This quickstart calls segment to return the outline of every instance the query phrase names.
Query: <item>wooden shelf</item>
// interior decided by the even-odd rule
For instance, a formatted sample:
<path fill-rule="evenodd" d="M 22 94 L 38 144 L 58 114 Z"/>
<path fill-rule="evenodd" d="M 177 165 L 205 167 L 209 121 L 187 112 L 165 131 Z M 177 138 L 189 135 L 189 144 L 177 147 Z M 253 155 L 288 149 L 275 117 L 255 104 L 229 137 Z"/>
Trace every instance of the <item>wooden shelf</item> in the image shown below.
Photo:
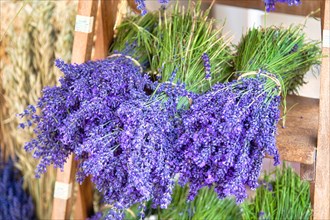
<path fill-rule="evenodd" d="M 273 13 L 283 13 L 288 14 L 305 16 L 309 15 L 312 11 L 315 11 L 319 9 L 321 5 L 319 0 L 302 0 L 302 4 L 301 4 L 297 6 L 291 6 L 291 7 L 286 4 L 282 4 L 280 3 L 276 4 L 276 9 Z M 233 0 L 216 0 L 216 3 L 221 4 L 238 7 L 245 8 L 256 9 L 264 11 L 266 9 L 262 0 L 239 0 L 241 1 Z M 313 16 L 320 17 L 320 13 L 319 12 Z M 207 0 L 205 1 L 209 1 L 211 0 Z"/>
<path fill-rule="evenodd" d="M 280 158 L 283 160 L 302 163 L 305 164 L 313 164 L 315 160 L 315 155 L 317 143 L 318 119 L 319 103 L 319 99 L 308 98 L 297 96 L 287 96 L 287 108 L 288 110 L 286 120 L 285 128 L 282 127 L 282 119 L 278 125 L 278 130 L 277 145 L 279 149 L 280 154 Z M 289 109 L 292 107 L 291 111 Z"/>

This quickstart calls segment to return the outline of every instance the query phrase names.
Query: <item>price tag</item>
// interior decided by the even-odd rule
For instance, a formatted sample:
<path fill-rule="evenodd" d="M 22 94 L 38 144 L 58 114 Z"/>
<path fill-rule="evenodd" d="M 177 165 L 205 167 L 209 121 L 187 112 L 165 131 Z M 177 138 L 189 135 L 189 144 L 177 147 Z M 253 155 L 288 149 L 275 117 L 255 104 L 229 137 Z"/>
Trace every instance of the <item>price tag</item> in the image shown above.
<path fill-rule="evenodd" d="M 323 47 L 330 48 L 330 30 L 323 30 Z"/>
<path fill-rule="evenodd" d="M 76 16 L 75 31 L 80 32 L 87 33 L 91 33 L 93 29 L 93 27 L 94 17 L 85 16 L 79 15 Z"/>
<path fill-rule="evenodd" d="M 69 199 L 71 197 L 72 189 L 72 183 L 69 184 L 61 182 L 55 182 L 54 198 L 57 198 L 65 200 Z"/>

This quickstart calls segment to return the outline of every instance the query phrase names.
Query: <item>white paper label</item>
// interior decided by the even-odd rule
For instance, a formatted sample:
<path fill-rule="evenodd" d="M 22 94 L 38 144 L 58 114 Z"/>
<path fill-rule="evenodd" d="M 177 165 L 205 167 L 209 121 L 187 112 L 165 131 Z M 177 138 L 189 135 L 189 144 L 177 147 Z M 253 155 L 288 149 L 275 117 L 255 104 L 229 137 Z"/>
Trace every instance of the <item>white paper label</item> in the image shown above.
<path fill-rule="evenodd" d="M 61 182 L 55 182 L 54 198 L 57 198 L 65 200 L 69 199 L 71 197 L 72 189 L 72 183 L 69 184 Z"/>
<path fill-rule="evenodd" d="M 323 47 L 329 48 L 330 46 L 330 30 L 323 30 Z"/>
<path fill-rule="evenodd" d="M 80 15 L 76 15 L 76 18 L 75 31 L 80 32 L 87 33 L 91 33 L 93 29 L 93 25 L 94 17 L 84 16 Z"/>

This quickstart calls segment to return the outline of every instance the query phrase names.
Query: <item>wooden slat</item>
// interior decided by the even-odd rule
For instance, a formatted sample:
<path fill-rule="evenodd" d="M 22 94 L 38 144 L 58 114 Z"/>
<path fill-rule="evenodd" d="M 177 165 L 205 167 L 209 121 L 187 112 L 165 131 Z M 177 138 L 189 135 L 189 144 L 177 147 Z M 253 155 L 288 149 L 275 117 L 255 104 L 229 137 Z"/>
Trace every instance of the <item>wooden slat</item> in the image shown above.
<path fill-rule="evenodd" d="M 302 4 L 297 6 L 288 6 L 287 4 L 279 3 L 276 4 L 276 10 L 270 13 L 282 13 L 296 15 L 300 15 L 305 16 L 309 15 L 312 11 L 317 11 L 320 7 L 320 0 L 302 0 Z M 216 3 L 221 4 L 238 7 L 248 8 L 261 10 L 264 11 L 265 9 L 264 2 L 261 0 L 216 0 Z M 317 13 L 313 16 L 320 17 L 320 13 Z M 207 1 L 212 1 L 210 0 L 204 0 Z"/>
<path fill-rule="evenodd" d="M 98 16 L 98 21 L 96 31 L 95 52 L 93 58 L 95 60 L 105 58 L 108 54 L 109 47 L 112 41 L 114 33 L 114 27 L 116 20 L 117 11 L 120 0 L 101 0 L 100 5 Z"/>
<path fill-rule="evenodd" d="M 300 164 L 300 176 L 302 180 L 309 181 L 314 181 L 315 179 L 315 163 L 313 164 Z"/>
<path fill-rule="evenodd" d="M 330 219 L 330 167 L 329 163 L 330 159 L 330 102 L 329 98 L 330 96 L 330 57 L 330 49 L 328 44 L 327 47 L 323 47 L 323 53 L 326 57 L 323 58 L 322 63 L 320 79 L 320 102 L 319 117 L 320 117 L 318 129 L 318 142 L 317 149 L 316 172 L 315 182 L 314 205 L 314 219 Z M 323 0 L 322 8 L 323 14 L 322 22 L 323 32 L 324 34 L 325 30 L 330 31 L 330 4 L 329 0 Z M 329 42 L 329 35 L 327 39 L 322 39 Z"/>
<path fill-rule="evenodd" d="M 90 178 L 86 178 L 83 183 L 83 184 L 78 186 L 77 196 L 75 200 L 74 209 L 74 219 L 85 219 L 93 214 L 93 186 L 91 182 Z"/>
<path fill-rule="evenodd" d="M 118 4 L 121 2 L 118 0 L 100 0 L 98 6 L 96 20 L 95 41 L 94 54 L 91 60 L 96 60 L 104 58 L 108 55 L 108 50 L 113 38 L 114 31 L 113 30 L 115 23 Z M 87 178 L 82 185 L 78 187 L 77 197 L 76 199 L 74 217 L 76 219 L 85 219 L 92 214 L 93 198 L 93 187 L 89 177 Z M 87 212 L 81 211 L 81 210 L 86 208 Z"/>
<path fill-rule="evenodd" d="M 92 47 L 94 31 L 90 33 L 75 32 L 74 37 L 73 49 L 72 54 L 72 63 L 82 63 L 90 59 Z M 69 199 L 64 199 L 54 198 L 52 214 L 52 219 L 69 219 L 71 214 L 72 198 L 72 194 Z M 58 170 L 57 175 L 57 182 L 68 184 L 74 184 L 75 160 L 74 162 L 72 154 L 68 159 L 64 167 L 64 173 Z M 77 14 L 79 15 L 93 17 L 95 18 L 96 14 L 97 4 L 97 0 L 80 0 L 78 4 L 78 9 Z M 87 213 L 87 209 L 83 209 L 79 212 L 83 213 Z M 81 209 L 81 207 L 77 207 L 75 208 Z M 87 217 L 87 214 L 83 215 Z"/>
<path fill-rule="evenodd" d="M 307 164 L 313 164 L 315 159 L 315 149 L 317 141 L 318 111 L 318 107 L 319 101 L 316 99 L 301 97 L 292 95 L 287 97 L 287 109 L 293 108 L 287 112 L 286 123 L 285 128 L 282 127 L 282 121 L 280 121 L 278 127 L 277 146 L 279 150 L 280 154 L 280 158 L 283 160 L 302 163 Z"/>
<path fill-rule="evenodd" d="M 135 13 L 140 14 L 141 12 L 141 11 L 137 9 L 137 3 L 136 5 L 135 0 L 128 0 L 128 4 L 129 6 Z"/>
<path fill-rule="evenodd" d="M 91 59 L 91 53 L 93 42 L 94 31 L 88 34 L 80 32 L 75 32 L 74 37 L 73 49 L 72 54 L 72 63 L 82 63 L 86 61 Z M 94 23 L 95 21 L 98 0 L 79 0 L 78 9 L 78 10 L 77 14 L 80 15 L 94 17 Z"/>
<path fill-rule="evenodd" d="M 72 198 L 65 200 L 57 198 L 54 198 L 53 203 L 52 215 L 52 219 L 55 220 L 59 219 L 60 220 L 65 219 L 69 219 L 70 217 L 72 205 Z M 72 154 L 70 156 L 67 161 L 67 162 L 64 166 L 64 173 L 59 170 L 57 170 L 57 174 L 56 181 L 62 183 L 73 184 L 75 165 Z"/>

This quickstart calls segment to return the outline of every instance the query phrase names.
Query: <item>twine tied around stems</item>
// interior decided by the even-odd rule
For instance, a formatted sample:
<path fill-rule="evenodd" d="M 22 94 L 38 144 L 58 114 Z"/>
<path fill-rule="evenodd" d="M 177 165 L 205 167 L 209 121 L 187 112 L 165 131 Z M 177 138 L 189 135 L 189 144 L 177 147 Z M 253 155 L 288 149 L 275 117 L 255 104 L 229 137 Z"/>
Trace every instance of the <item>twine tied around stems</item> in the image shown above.
<path fill-rule="evenodd" d="M 120 57 L 124 57 L 130 60 L 137 66 L 140 68 L 140 72 L 143 73 L 143 69 L 141 65 L 137 60 L 130 56 L 122 54 L 116 53 L 114 54 L 113 54 L 107 57 L 108 58 Z"/>
<path fill-rule="evenodd" d="M 254 71 L 249 71 L 251 72 L 247 72 L 240 75 L 237 80 L 239 80 L 243 78 L 244 77 L 254 75 L 260 75 L 266 77 L 274 82 L 278 88 L 279 94 L 277 95 L 280 95 L 282 91 L 281 83 L 279 79 L 274 75 L 273 74 L 260 72 Z"/>

